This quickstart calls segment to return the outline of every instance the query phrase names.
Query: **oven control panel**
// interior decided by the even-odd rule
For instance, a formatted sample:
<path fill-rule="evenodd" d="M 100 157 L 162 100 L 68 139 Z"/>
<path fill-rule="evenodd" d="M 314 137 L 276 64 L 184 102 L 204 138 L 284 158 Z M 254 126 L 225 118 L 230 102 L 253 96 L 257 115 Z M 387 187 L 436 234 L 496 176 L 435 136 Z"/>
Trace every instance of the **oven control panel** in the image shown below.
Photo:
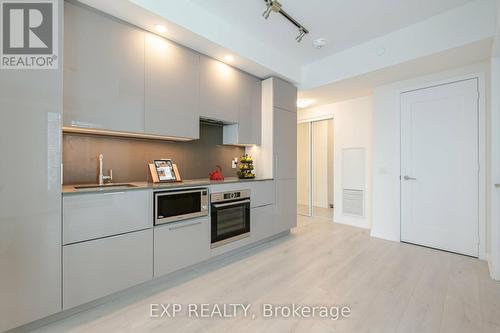
<path fill-rule="evenodd" d="M 212 193 L 211 196 L 211 202 L 218 202 L 229 201 L 233 200 L 250 198 L 250 189 L 246 189 L 244 190 L 232 191 L 216 193 Z"/>
<path fill-rule="evenodd" d="M 228 192 L 230 193 L 225 193 L 223 194 L 224 200 L 235 199 L 242 197 L 241 196 L 241 192 Z"/>

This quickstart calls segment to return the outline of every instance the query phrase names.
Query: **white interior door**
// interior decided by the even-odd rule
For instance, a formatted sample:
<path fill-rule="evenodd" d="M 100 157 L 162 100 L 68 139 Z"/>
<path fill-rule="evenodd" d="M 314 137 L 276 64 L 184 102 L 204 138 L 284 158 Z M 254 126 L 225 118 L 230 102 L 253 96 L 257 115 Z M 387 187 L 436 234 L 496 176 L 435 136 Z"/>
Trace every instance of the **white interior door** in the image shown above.
<path fill-rule="evenodd" d="M 478 175 L 479 171 L 478 148 L 478 85 L 477 78 L 428 88 L 401 94 L 401 240 L 408 242 L 477 257 L 478 253 Z"/>

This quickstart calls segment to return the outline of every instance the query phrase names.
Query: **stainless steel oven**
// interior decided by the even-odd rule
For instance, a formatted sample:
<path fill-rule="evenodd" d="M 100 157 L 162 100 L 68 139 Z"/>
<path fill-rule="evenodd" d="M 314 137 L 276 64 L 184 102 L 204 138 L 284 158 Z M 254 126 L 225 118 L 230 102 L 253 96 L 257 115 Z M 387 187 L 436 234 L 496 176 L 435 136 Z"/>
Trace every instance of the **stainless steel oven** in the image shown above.
<path fill-rule="evenodd" d="M 242 190 L 229 192 L 215 193 L 211 194 L 211 240 L 212 248 L 219 246 L 250 236 L 250 190 Z"/>
<path fill-rule="evenodd" d="M 208 198 L 208 188 L 193 188 L 191 189 L 171 190 L 155 192 L 154 195 L 154 221 L 155 225 L 160 224 L 174 222 L 197 217 L 209 215 Z"/>

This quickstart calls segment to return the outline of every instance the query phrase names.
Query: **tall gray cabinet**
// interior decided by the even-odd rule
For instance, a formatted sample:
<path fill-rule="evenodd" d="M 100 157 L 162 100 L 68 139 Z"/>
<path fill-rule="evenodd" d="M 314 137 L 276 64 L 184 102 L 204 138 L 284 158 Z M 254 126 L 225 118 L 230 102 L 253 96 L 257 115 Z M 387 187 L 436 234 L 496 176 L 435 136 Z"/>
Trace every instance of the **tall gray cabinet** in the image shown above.
<path fill-rule="evenodd" d="M 260 79 L 246 73 L 239 72 L 238 79 L 239 90 L 238 91 L 238 110 L 237 108 L 238 123 L 224 126 L 224 137 L 223 135 L 224 144 L 251 145 L 259 145 L 261 142 L 261 127 L 262 91 Z"/>
<path fill-rule="evenodd" d="M 59 70 L 0 70 L 0 150 L 1 154 L 0 173 L 0 332 L 5 331 L 55 313 L 61 310 L 61 187 L 60 182 L 61 140 L 62 58 L 62 52 L 59 52 Z M 59 19 L 59 32 L 62 31 L 63 4 L 60 0 L 58 9 Z"/>
<path fill-rule="evenodd" d="M 296 214 L 297 210 L 297 138 L 297 111 L 296 107 L 297 91 L 295 85 L 274 77 L 262 82 L 263 100 L 262 120 L 263 134 L 263 144 L 259 151 L 258 163 L 264 167 L 268 167 L 269 171 L 262 175 L 271 176 L 275 179 L 276 202 L 274 216 L 275 227 L 277 232 L 285 231 L 296 226 L 297 220 Z"/>

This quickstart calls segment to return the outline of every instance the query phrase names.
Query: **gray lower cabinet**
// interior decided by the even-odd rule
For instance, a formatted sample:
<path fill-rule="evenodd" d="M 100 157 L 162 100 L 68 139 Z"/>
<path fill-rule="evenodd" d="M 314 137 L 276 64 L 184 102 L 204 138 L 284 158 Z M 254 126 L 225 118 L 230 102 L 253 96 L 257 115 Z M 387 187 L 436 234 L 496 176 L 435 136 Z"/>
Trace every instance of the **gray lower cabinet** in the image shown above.
<path fill-rule="evenodd" d="M 153 34 L 146 34 L 145 83 L 145 128 L 146 134 L 181 137 L 193 139 L 199 139 L 199 54 Z"/>
<path fill-rule="evenodd" d="M 63 247 L 63 309 L 65 310 L 97 299 L 153 279 L 153 229 L 141 231 L 64 246 Z"/>
<path fill-rule="evenodd" d="M 270 205 L 275 203 L 275 184 L 273 180 L 267 180 L 265 181 L 255 181 L 250 184 L 251 194 L 251 208 L 262 206 Z"/>
<path fill-rule="evenodd" d="M 274 234 L 275 229 L 273 224 L 274 210 L 274 205 L 267 205 L 265 206 L 256 207 L 251 209 L 251 241 L 256 242 L 271 236 Z"/>
<path fill-rule="evenodd" d="M 231 123 L 238 123 L 238 118 L 239 101 L 241 85 L 241 76 L 239 71 L 232 67 L 214 59 L 201 55 L 200 58 L 200 116 Z"/>
<path fill-rule="evenodd" d="M 63 245 L 98 238 L 144 229 L 151 228 L 153 224 L 152 213 L 152 191 L 148 190 L 133 190 L 135 191 L 113 192 L 102 193 L 76 194 L 63 196 Z"/>
<path fill-rule="evenodd" d="M 276 201 L 274 221 L 274 230 L 276 234 L 290 229 L 296 227 L 297 223 L 297 183 L 296 179 L 283 179 L 281 180 L 275 180 L 276 188 Z"/>
<path fill-rule="evenodd" d="M 156 278 L 161 276 L 208 259 L 210 255 L 210 217 L 203 217 L 190 220 L 162 225 L 155 226 L 154 231 L 154 277 Z"/>
<path fill-rule="evenodd" d="M 125 132 L 144 132 L 144 39 L 145 33 L 141 30 L 125 23 L 72 3 L 64 2 L 64 83 L 63 94 L 64 114 L 63 118 L 64 126 L 101 129 Z"/>

